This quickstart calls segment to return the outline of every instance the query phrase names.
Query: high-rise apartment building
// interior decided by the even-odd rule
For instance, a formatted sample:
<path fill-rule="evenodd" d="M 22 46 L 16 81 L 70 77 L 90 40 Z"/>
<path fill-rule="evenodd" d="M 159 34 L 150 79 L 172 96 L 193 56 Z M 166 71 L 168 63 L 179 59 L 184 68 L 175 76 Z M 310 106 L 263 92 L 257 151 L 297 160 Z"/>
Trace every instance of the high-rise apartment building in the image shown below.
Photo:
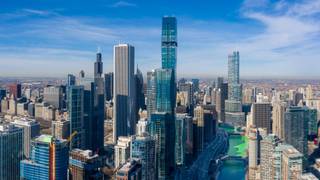
<path fill-rule="evenodd" d="M 125 136 L 134 134 L 135 126 L 137 119 L 135 104 L 136 104 L 135 97 L 134 69 L 134 47 L 128 44 L 121 44 L 114 46 L 114 105 L 113 107 L 114 111 L 113 115 L 114 115 L 113 141 L 116 142 L 119 136 Z"/>
<path fill-rule="evenodd" d="M 141 71 L 137 68 L 135 76 L 135 88 L 136 96 L 135 94 L 136 100 L 136 111 L 137 115 L 140 109 L 142 110 L 145 109 L 145 103 L 144 86 L 143 75 Z"/>
<path fill-rule="evenodd" d="M 26 160 L 22 160 L 20 164 L 21 169 L 20 174 L 22 179 L 48 179 L 63 180 L 67 177 L 69 154 L 69 149 L 68 144 L 66 140 L 60 140 L 56 139 L 49 135 L 41 135 L 32 141 L 31 148 L 32 153 L 31 159 Z"/>
<path fill-rule="evenodd" d="M 159 112 L 165 112 L 173 114 L 174 112 L 176 98 L 175 91 L 175 85 L 174 81 L 173 70 L 171 69 L 157 69 L 155 70 L 156 82 L 156 110 Z"/>
<path fill-rule="evenodd" d="M 68 120 L 62 119 L 58 119 L 60 120 L 52 121 L 52 134 L 54 138 L 61 139 L 68 139 L 68 138 L 70 135 L 70 121 Z"/>
<path fill-rule="evenodd" d="M 303 166 L 303 155 L 296 149 L 292 147 L 291 148 L 287 148 L 283 150 L 282 155 L 282 164 L 281 168 L 282 174 L 282 179 L 285 180 L 300 180 L 301 174 L 302 176 Z"/>
<path fill-rule="evenodd" d="M 24 144 L 23 133 L 23 129 L 16 126 L 12 124 L 7 123 L 1 120 L 0 121 L 0 179 L 7 180 L 19 180 L 20 178 L 19 173 L 20 175 L 20 162 L 23 158 L 23 153 L 24 155 L 23 148 Z"/>
<path fill-rule="evenodd" d="M 165 69 L 173 69 L 173 73 L 174 78 L 176 73 L 177 55 L 177 45 L 178 47 L 177 40 L 177 21 L 175 17 L 167 17 L 167 16 L 162 18 L 162 27 L 161 46 L 162 68 Z"/>

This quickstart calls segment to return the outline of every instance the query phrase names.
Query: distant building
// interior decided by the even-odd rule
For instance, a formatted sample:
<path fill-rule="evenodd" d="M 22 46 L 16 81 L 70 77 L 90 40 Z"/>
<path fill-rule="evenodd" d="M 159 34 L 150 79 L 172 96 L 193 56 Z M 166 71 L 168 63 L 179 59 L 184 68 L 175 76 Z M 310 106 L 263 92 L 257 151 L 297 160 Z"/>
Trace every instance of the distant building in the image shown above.
<path fill-rule="evenodd" d="M 44 99 L 43 99 L 44 101 L 58 109 L 61 109 L 63 106 L 63 91 L 61 87 L 59 86 L 47 86 L 49 87 L 45 87 L 44 90 L 43 95 Z"/>
<path fill-rule="evenodd" d="M 20 162 L 23 158 L 23 129 L 16 126 L 12 124 L 7 123 L 0 120 L 0 179 L 7 180 L 19 180 L 20 178 Z"/>
<path fill-rule="evenodd" d="M 95 180 L 103 180 L 103 175 L 100 171 L 101 166 L 102 167 L 103 163 L 102 158 L 97 154 L 94 155 L 91 150 L 90 150 L 73 149 L 70 153 L 69 162 L 69 176 L 71 179 L 78 180 L 88 180 L 86 179 Z"/>
<path fill-rule="evenodd" d="M 148 119 L 150 119 L 152 113 L 156 112 L 156 74 L 154 69 L 153 71 L 147 72 L 147 85 L 146 94 L 147 102 L 146 106 L 147 106 Z"/>
<path fill-rule="evenodd" d="M 47 135 L 42 135 L 32 141 L 31 149 L 32 155 L 30 160 L 22 160 L 20 164 L 21 169 L 20 174 L 22 179 L 47 179 L 64 180 L 67 176 L 69 155 L 68 154 L 69 148 L 67 144 L 66 140 L 59 140 L 55 139 L 51 136 Z"/>
<path fill-rule="evenodd" d="M 15 99 L 21 98 L 22 93 L 21 92 L 22 88 L 21 90 L 21 84 L 16 83 L 8 85 L 8 89 L 10 94 L 10 98 L 13 94 L 14 99 Z"/>
<path fill-rule="evenodd" d="M 282 179 L 285 180 L 298 180 L 302 174 L 303 168 L 302 163 L 303 165 L 303 155 L 298 151 L 294 148 L 292 147 L 283 150 L 282 161 L 282 168 L 281 166 L 282 174 Z"/>
<path fill-rule="evenodd" d="M 278 136 L 280 139 L 284 139 L 285 127 L 284 128 L 285 114 L 287 106 L 287 103 L 283 102 L 274 102 L 272 105 L 272 133 Z"/>

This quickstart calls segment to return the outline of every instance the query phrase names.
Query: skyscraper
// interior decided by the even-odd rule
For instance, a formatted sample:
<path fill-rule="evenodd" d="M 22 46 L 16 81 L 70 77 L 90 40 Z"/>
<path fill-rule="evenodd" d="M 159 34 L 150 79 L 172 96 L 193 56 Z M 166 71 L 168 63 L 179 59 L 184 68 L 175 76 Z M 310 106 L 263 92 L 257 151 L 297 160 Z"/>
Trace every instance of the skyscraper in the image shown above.
<path fill-rule="evenodd" d="M 165 112 L 173 114 L 174 112 L 176 96 L 175 95 L 175 85 L 173 77 L 173 70 L 171 69 L 156 69 L 155 73 L 156 75 L 156 110 L 159 112 Z"/>
<path fill-rule="evenodd" d="M 285 114 L 287 106 L 287 103 L 285 102 L 277 101 L 272 104 L 272 133 L 276 135 L 281 139 L 283 140 L 285 131 L 284 123 L 285 119 Z"/>
<path fill-rule="evenodd" d="M 121 44 L 114 46 L 114 108 L 113 106 L 114 112 L 113 137 L 114 144 L 119 136 L 125 136 L 129 134 L 134 134 L 135 126 L 137 120 L 136 116 L 135 99 L 135 94 L 134 71 L 134 47 L 128 44 Z"/>
<path fill-rule="evenodd" d="M 156 112 L 151 115 L 151 123 L 150 134 L 155 138 L 156 142 L 156 164 L 157 172 L 156 179 L 162 180 L 171 179 L 171 173 L 173 172 L 174 168 L 174 159 L 172 155 L 174 154 L 174 127 L 174 119 L 171 114 L 164 112 Z"/>
<path fill-rule="evenodd" d="M 23 129 L 16 126 L 12 124 L 7 123 L 0 120 L 0 179 L 7 180 L 19 180 L 20 178 L 19 174 L 20 170 L 20 162 L 23 158 L 23 143 Z"/>
<path fill-rule="evenodd" d="M 59 140 L 55 139 L 51 136 L 47 135 L 41 135 L 32 141 L 32 145 L 31 147 L 32 151 L 32 155 L 30 160 L 22 160 L 20 164 L 21 168 L 20 175 L 21 173 L 21 178 L 26 179 L 47 179 L 64 180 L 67 176 L 68 168 L 69 152 L 69 148 L 66 140 Z"/>
<path fill-rule="evenodd" d="M 228 56 L 228 100 L 225 101 L 226 111 L 226 122 L 235 126 L 243 126 L 245 123 L 245 115 L 242 111 L 242 102 L 241 104 L 242 96 L 242 85 L 240 84 L 239 69 L 239 52 L 234 52 Z"/>
<path fill-rule="evenodd" d="M 88 125 L 92 125 L 89 129 L 91 137 L 90 139 L 91 143 L 89 149 L 96 152 L 102 152 L 104 148 L 104 134 L 105 104 L 105 89 L 104 79 L 102 76 L 103 72 L 103 68 L 102 55 L 99 51 L 96 56 L 96 61 L 94 64 L 94 84 L 95 88 L 94 89 L 90 88 L 92 93 L 94 93 L 93 114 L 93 119 L 91 123 Z"/>
<path fill-rule="evenodd" d="M 307 157 L 308 153 L 308 141 L 307 137 L 309 130 L 310 113 L 310 109 L 309 109 L 305 107 L 293 107 L 293 106 L 286 109 L 285 116 L 284 127 L 285 131 L 284 136 L 284 141 L 289 144 L 296 148 L 297 150 L 303 154 L 305 158 Z M 306 165 L 305 162 L 307 161 L 304 161 L 304 165 Z"/>
<path fill-rule="evenodd" d="M 10 94 L 10 98 L 11 96 L 12 94 L 14 98 L 14 99 L 21 98 L 22 93 L 21 92 L 21 84 L 17 83 L 12 84 L 8 85 L 9 92 Z"/>
<path fill-rule="evenodd" d="M 282 173 L 282 178 L 283 180 L 287 180 L 300 179 L 300 177 L 302 174 L 303 168 L 302 163 L 303 165 L 303 156 L 298 150 L 293 147 L 289 147 L 289 148 L 284 149 L 282 153 L 282 169 L 281 167 Z"/>
<path fill-rule="evenodd" d="M 174 78 L 176 73 L 177 55 L 177 21 L 175 17 L 167 17 L 167 16 L 162 18 L 162 28 L 161 47 L 162 67 L 164 69 L 171 69 L 173 70 Z"/>
<path fill-rule="evenodd" d="M 239 52 L 234 52 L 228 56 L 228 82 L 229 86 L 228 91 L 228 99 L 231 100 L 240 101 L 242 100 L 241 95 L 241 87 L 239 75 L 239 61 L 240 57 L 239 56 Z"/>
<path fill-rule="evenodd" d="M 84 117 L 84 87 L 82 86 L 77 86 L 73 85 L 68 88 L 68 110 L 70 125 L 70 133 L 77 131 L 77 133 L 73 139 L 70 145 L 71 148 L 84 148 L 85 146 Z"/>

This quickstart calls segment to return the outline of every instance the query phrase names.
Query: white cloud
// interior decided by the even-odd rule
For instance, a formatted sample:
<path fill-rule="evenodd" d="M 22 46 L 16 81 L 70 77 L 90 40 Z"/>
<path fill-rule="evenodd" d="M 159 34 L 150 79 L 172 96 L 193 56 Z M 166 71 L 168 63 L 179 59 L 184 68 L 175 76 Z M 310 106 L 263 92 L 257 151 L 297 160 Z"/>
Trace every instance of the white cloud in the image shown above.
<path fill-rule="evenodd" d="M 114 8 L 125 7 L 137 7 L 137 5 L 136 4 L 125 1 L 118 1 L 109 6 Z"/>

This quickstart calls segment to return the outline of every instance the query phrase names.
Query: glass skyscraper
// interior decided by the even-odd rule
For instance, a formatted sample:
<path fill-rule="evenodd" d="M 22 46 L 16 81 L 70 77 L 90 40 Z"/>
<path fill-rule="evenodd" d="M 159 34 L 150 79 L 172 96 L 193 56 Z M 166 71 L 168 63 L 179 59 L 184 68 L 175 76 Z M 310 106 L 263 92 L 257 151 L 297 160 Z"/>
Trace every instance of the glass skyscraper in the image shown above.
<path fill-rule="evenodd" d="M 165 69 L 173 69 L 175 75 L 176 70 L 177 56 L 177 21 L 175 17 L 163 17 L 162 22 L 162 33 L 161 42 L 162 62 L 162 68 Z"/>
<path fill-rule="evenodd" d="M 84 148 L 85 146 L 84 131 L 84 88 L 81 84 L 80 86 L 72 86 L 68 87 L 68 111 L 70 123 L 70 132 L 72 133 L 76 131 L 77 131 L 77 133 L 74 137 L 70 145 L 72 149 L 73 148 Z"/>
<path fill-rule="evenodd" d="M 156 111 L 156 77 L 155 70 L 151 70 L 153 71 L 147 72 L 147 88 L 146 92 L 147 100 L 147 111 L 148 119 L 152 118 L 151 117 L 151 114 Z"/>
<path fill-rule="evenodd" d="M 66 179 L 67 175 L 69 156 L 69 148 L 66 140 L 59 140 L 55 139 L 51 136 L 47 135 L 42 135 L 32 141 L 32 151 L 30 160 L 22 160 L 20 164 L 21 170 L 20 172 L 21 178 L 28 180 L 43 180 L 47 179 L 64 180 Z"/>
<path fill-rule="evenodd" d="M 172 179 L 171 175 L 174 169 L 174 142 L 175 144 L 174 138 L 175 134 L 174 133 L 175 126 L 174 125 L 174 119 L 173 115 L 165 112 L 156 112 L 151 115 L 151 123 L 150 134 L 155 138 L 156 142 L 156 162 L 157 176 L 156 174 L 158 180 L 163 180 Z"/>
<path fill-rule="evenodd" d="M 7 180 L 19 180 L 20 178 L 19 174 L 20 168 L 19 164 L 23 157 L 23 129 L 15 126 L 15 125 L 3 122 L 2 123 L 0 118 L 0 179 Z"/>
<path fill-rule="evenodd" d="M 228 92 L 228 99 L 231 100 L 240 101 L 242 100 L 241 93 L 241 86 L 239 78 L 239 58 L 240 60 L 239 52 L 237 51 L 235 52 L 234 52 L 228 56 L 228 83 L 229 87 Z"/>
<path fill-rule="evenodd" d="M 176 97 L 174 91 L 175 93 L 175 86 L 173 73 L 172 69 L 157 69 L 155 70 L 156 78 L 156 110 L 159 112 L 165 112 L 173 114 L 174 112 Z"/>

